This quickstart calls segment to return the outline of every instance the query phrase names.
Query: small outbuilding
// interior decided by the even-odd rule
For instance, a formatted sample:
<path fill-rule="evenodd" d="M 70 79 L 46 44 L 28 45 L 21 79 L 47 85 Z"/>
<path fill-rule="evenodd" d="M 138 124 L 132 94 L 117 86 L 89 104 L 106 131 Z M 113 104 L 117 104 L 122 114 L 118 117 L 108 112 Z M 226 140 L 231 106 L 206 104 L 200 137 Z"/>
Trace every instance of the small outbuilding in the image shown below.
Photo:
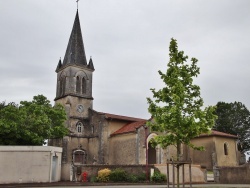
<path fill-rule="evenodd" d="M 206 151 L 199 151 L 191 149 L 190 151 L 190 159 L 191 157 L 193 163 L 195 164 L 199 164 L 205 167 L 207 168 L 205 169 L 211 170 L 215 167 L 222 166 L 238 166 L 239 164 L 239 160 L 238 162 L 239 156 L 239 152 L 237 148 L 237 142 L 238 138 L 237 136 L 213 130 L 212 130 L 210 134 L 202 134 L 191 141 L 194 145 L 199 146 L 203 146 L 205 150 Z M 187 156 L 189 152 L 185 152 Z"/>
<path fill-rule="evenodd" d="M 53 182 L 60 181 L 61 177 L 61 164 L 62 148 L 58 147 L 46 146 L 0 146 L 0 184 L 17 183 L 30 183 L 49 182 Z"/>

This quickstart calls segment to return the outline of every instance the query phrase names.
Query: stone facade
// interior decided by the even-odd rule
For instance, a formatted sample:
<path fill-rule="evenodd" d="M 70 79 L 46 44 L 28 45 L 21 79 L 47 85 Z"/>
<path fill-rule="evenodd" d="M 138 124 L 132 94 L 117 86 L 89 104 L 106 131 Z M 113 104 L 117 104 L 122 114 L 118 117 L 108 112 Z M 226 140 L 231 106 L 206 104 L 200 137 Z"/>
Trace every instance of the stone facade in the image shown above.
<path fill-rule="evenodd" d="M 127 134 L 119 135 L 111 137 L 109 144 L 110 148 L 112 148 L 112 155 L 110 155 L 110 164 L 145 164 L 145 137 L 141 135 L 138 135 L 138 133 L 131 133 Z"/>
<path fill-rule="evenodd" d="M 197 146 L 203 146 L 205 150 L 206 151 L 199 151 L 191 149 L 190 148 L 190 152 L 186 152 L 185 156 L 188 158 L 188 153 L 190 153 L 190 157 L 192 160 L 194 164 L 199 164 L 205 167 L 209 170 L 213 170 L 215 168 L 213 167 L 222 166 L 236 166 L 240 163 L 238 163 L 238 158 L 237 153 L 238 155 L 237 144 L 237 136 L 232 135 L 223 133 L 216 131 L 212 131 L 212 133 L 207 135 L 202 135 L 199 137 L 192 139 L 192 143 Z"/>

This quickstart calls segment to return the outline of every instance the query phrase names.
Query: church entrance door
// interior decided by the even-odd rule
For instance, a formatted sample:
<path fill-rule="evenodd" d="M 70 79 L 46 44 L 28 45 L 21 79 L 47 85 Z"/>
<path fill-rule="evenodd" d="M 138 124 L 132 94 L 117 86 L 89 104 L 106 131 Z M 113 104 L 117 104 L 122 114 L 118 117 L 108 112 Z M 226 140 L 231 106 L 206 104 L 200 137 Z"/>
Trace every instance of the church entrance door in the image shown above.
<path fill-rule="evenodd" d="M 156 149 L 152 147 L 150 143 L 148 143 L 148 164 L 156 164 Z"/>

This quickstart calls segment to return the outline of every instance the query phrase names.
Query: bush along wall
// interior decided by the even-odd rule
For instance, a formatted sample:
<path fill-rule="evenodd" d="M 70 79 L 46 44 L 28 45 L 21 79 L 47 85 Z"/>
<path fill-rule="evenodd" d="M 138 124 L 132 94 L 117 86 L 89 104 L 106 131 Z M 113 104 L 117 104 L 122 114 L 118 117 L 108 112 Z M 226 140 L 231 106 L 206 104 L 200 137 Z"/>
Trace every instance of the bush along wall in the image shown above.
<path fill-rule="evenodd" d="M 117 168 L 113 170 L 111 170 L 107 168 L 106 168 L 98 171 L 98 175 L 96 178 L 92 176 L 91 179 L 92 182 L 96 182 L 94 181 L 101 182 L 128 182 L 133 183 L 144 182 L 148 179 L 146 179 L 146 174 L 142 172 L 140 173 L 135 174 L 126 172 L 125 170 L 121 168 Z M 160 172 L 156 170 L 152 176 L 150 177 L 150 181 L 152 182 L 159 183 L 166 182 L 167 180 L 166 175 L 161 173 Z"/>
<path fill-rule="evenodd" d="M 147 168 L 146 167 L 146 165 L 112 165 L 96 164 L 94 165 L 87 164 L 83 165 L 75 166 L 81 168 L 80 173 L 77 178 L 78 179 L 81 181 L 81 177 L 80 177 L 84 172 L 88 174 L 87 177 L 88 181 L 91 182 L 100 182 L 102 181 L 98 180 L 98 173 L 100 170 L 107 169 L 111 170 L 111 172 L 115 170 L 116 169 L 123 169 L 127 174 L 127 178 L 126 182 L 142 182 L 146 181 L 146 169 L 148 169 L 154 168 L 155 169 L 154 165 L 148 165 Z M 111 182 L 111 180 L 107 180 L 110 182 Z"/>
<path fill-rule="evenodd" d="M 150 177 L 150 181 L 158 183 L 166 182 L 167 180 L 166 175 L 156 171 L 157 172 L 153 172 L 155 173 Z"/>
<path fill-rule="evenodd" d="M 146 181 L 146 174 L 142 172 L 141 172 L 137 174 L 129 173 L 124 170 L 125 169 L 118 168 L 111 170 L 107 168 L 106 168 L 98 171 L 98 176 L 96 177 L 92 176 L 91 178 L 91 182 L 129 182 L 133 183 L 144 182 Z"/>

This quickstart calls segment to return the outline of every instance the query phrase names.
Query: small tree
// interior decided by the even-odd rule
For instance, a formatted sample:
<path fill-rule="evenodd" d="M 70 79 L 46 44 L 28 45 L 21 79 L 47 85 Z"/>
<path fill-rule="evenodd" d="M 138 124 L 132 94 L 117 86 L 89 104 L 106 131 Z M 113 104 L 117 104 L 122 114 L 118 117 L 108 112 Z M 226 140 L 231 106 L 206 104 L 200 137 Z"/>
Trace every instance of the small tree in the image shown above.
<path fill-rule="evenodd" d="M 182 143 L 196 149 L 202 150 L 202 147 L 197 147 L 190 143 L 191 139 L 201 134 L 209 131 L 213 127 L 216 116 L 214 114 L 215 107 L 210 106 L 204 109 L 203 108 L 203 100 L 200 96 L 200 86 L 193 84 L 193 78 L 198 76 L 199 72 L 197 65 L 198 60 L 194 58 L 191 58 L 191 64 L 187 64 L 188 56 L 185 56 L 183 51 L 178 51 L 177 41 L 175 39 L 171 39 L 169 50 L 169 62 L 167 66 L 168 68 L 165 74 L 163 72 L 159 71 L 161 78 L 165 84 L 165 86 L 157 91 L 155 89 L 151 89 L 154 100 L 147 98 L 149 106 L 148 110 L 152 114 L 153 121 L 148 123 L 152 131 L 160 132 L 163 133 L 154 138 L 153 143 L 158 144 L 163 148 L 172 145 L 176 146 L 177 150 L 177 161 L 180 161 L 181 147 Z M 179 169 L 177 169 L 177 183 L 179 188 Z"/>
<path fill-rule="evenodd" d="M 50 101 L 42 95 L 37 95 L 39 96 L 35 96 L 31 102 L 27 101 L 21 101 L 19 106 L 13 102 L 5 105 L 5 102 L 0 103 L 0 145 L 43 145 L 46 139 L 53 138 L 58 138 L 62 137 L 68 133 L 67 129 L 64 125 L 66 118 L 66 114 L 64 108 L 60 105 L 55 105 L 53 108 L 50 104 Z"/>
<path fill-rule="evenodd" d="M 240 143 L 238 148 L 240 152 L 244 153 L 246 151 L 250 150 L 250 113 L 246 106 L 240 102 L 228 103 L 222 102 L 218 102 L 216 106 L 217 106 L 216 110 L 216 114 L 219 118 L 216 120 L 214 129 L 223 132 L 235 135 L 237 135 L 239 138 Z"/>

